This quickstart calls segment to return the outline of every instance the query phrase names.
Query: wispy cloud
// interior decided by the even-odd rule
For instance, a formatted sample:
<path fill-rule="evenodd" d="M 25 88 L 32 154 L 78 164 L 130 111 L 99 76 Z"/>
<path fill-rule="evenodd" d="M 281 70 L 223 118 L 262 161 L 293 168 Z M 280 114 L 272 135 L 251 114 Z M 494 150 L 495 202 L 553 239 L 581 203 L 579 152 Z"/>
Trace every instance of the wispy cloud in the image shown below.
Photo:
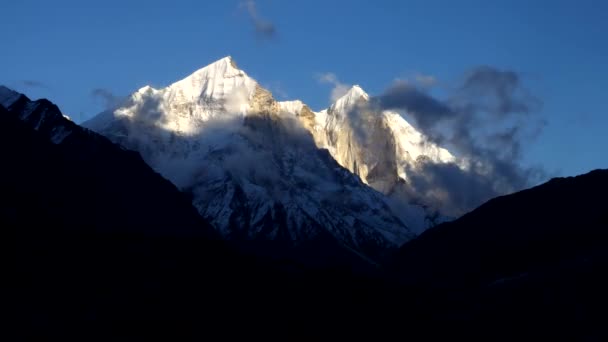
<path fill-rule="evenodd" d="M 31 88 L 37 88 L 46 89 L 50 89 L 50 88 L 47 84 L 40 81 L 32 80 L 23 80 L 19 82 L 24 86 Z"/>
<path fill-rule="evenodd" d="M 420 85 L 424 87 L 429 87 L 434 86 L 437 82 L 436 78 L 433 76 L 420 73 L 417 73 L 414 78 L 416 82 Z"/>
<path fill-rule="evenodd" d="M 271 22 L 261 17 L 258 11 L 256 3 L 254 0 L 245 0 L 240 3 L 239 8 L 246 11 L 253 26 L 255 32 L 258 37 L 265 39 L 272 39 L 276 37 L 277 31 L 275 25 Z"/>
<path fill-rule="evenodd" d="M 346 94 L 351 87 L 351 85 L 347 84 L 341 82 L 335 74 L 330 72 L 325 73 L 319 73 L 315 74 L 315 78 L 322 84 L 329 84 L 333 86 L 331 93 L 331 101 L 334 102 L 338 100 L 338 99 Z"/>
<path fill-rule="evenodd" d="M 287 99 L 289 96 L 282 83 L 278 81 L 274 82 L 270 82 L 264 86 L 269 90 L 280 99 Z"/>
<path fill-rule="evenodd" d="M 123 98 L 115 95 L 113 92 L 105 88 L 96 88 L 91 91 L 91 96 L 96 99 L 100 100 L 104 106 L 104 108 L 108 109 L 116 107 L 122 102 Z"/>

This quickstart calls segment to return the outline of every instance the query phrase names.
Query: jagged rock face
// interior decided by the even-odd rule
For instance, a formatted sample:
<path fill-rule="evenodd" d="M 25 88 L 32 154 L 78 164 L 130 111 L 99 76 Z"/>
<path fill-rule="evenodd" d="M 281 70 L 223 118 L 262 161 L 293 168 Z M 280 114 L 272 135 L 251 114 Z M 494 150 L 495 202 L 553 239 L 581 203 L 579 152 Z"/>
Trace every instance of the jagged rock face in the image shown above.
<path fill-rule="evenodd" d="M 416 231 L 420 232 L 436 223 L 439 216 L 436 208 L 425 206 L 407 186 L 407 170 L 416 170 L 418 158 L 425 158 L 437 163 L 453 161 L 454 157 L 446 150 L 428 142 L 421 133 L 404 120 L 401 115 L 390 111 L 374 112 L 366 104 L 370 97 L 358 86 L 353 86 L 346 94 L 327 109 L 319 112 L 311 112 L 307 106 L 298 101 L 280 102 L 282 109 L 296 116 L 305 128 L 313 135 L 316 145 L 320 148 L 327 149 L 338 163 L 361 178 L 363 182 L 391 198 L 396 212 L 404 213 L 399 217 Z"/>
<path fill-rule="evenodd" d="M 274 99 L 269 91 L 257 85 L 255 88 L 255 91 L 252 98 L 249 103 L 250 108 L 252 113 L 257 114 L 269 114 L 273 116 L 278 119 L 278 115 L 280 110 L 280 106 L 278 104 Z"/>
<path fill-rule="evenodd" d="M 414 167 L 418 158 L 427 158 L 435 162 L 444 162 L 453 161 L 454 157 L 446 150 L 426 141 L 423 135 L 403 119 L 401 115 L 390 111 L 374 112 L 364 105 L 370 98 L 359 86 L 353 86 L 346 94 L 327 109 L 319 112 L 312 112 L 304 104 L 294 105 L 295 101 L 280 103 L 283 109 L 294 114 L 313 135 L 318 147 L 328 149 L 338 163 L 359 176 L 367 184 L 386 194 L 402 180 L 407 180 L 406 169 Z"/>
<path fill-rule="evenodd" d="M 340 166 L 327 151 L 318 149 L 309 129 L 315 129 L 316 115 L 300 102 L 285 104 L 276 102 L 270 92 L 262 88 L 242 71 L 235 68 L 231 58 L 224 58 L 163 89 L 143 88 L 133 94 L 127 102 L 118 108 L 102 113 L 84 125 L 131 149 L 138 150 L 149 164 L 179 187 L 193 194 L 193 203 L 201 215 L 207 219 L 227 238 L 283 240 L 291 244 L 299 244 L 317 240 L 332 241 L 363 259 L 374 259 L 389 248 L 396 247 L 413 237 L 411 231 L 395 214 L 383 195 L 365 185 L 359 178 Z M 291 113 L 297 108 L 300 119 Z"/>
<path fill-rule="evenodd" d="M 328 111 L 328 115 L 338 128 L 327 132 L 329 143 L 335 159 L 341 164 L 356 174 L 365 182 L 377 190 L 387 194 L 398 181 L 395 153 L 395 140 L 383 117 L 363 111 L 355 114 L 347 112 L 340 112 L 339 106 L 332 106 Z M 357 101 L 364 101 L 363 97 Z"/>

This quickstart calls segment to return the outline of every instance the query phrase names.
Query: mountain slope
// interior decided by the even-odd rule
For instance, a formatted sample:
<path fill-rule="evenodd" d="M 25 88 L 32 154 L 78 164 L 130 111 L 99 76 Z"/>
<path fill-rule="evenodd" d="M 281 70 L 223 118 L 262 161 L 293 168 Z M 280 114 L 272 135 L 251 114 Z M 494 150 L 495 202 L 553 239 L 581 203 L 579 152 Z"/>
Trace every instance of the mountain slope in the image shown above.
<path fill-rule="evenodd" d="M 492 199 L 480 207 L 453 222 L 448 222 L 429 230 L 400 249 L 400 257 L 407 274 L 413 276 L 417 273 L 430 281 L 445 281 L 464 284 L 495 281 L 499 279 L 525 273 L 534 267 L 572 257 L 579 253 L 592 250 L 593 245 L 608 243 L 608 205 L 606 201 L 608 190 L 608 170 L 597 170 L 581 176 L 564 178 L 556 178 L 542 185 L 513 194 Z"/>
<path fill-rule="evenodd" d="M 202 216 L 211 222 L 224 237 L 237 240 L 247 239 L 281 241 L 295 246 L 318 243 L 335 245 L 365 259 L 375 259 L 414 236 L 390 207 L 384 196 L 363 184 L 360 179 L 341 167 L 327 152 L 316 147 L 312 136 L 302 126 L 294 115 L 286 112 L 267 90 L 262 88 L 244 72 L 238 69 L 231 57 L 226 57 L 163 89 L 143 88 L 136 92 L 121 106 L 100 114 L 83 125 L 104 135 L 113 141 L 141 153 L 146 162 L 181 189 L 192 193 L 194 205 Z"/>
<path fill-rule="evenodd" d="M 551 322 L 551 330 L 556 326 L 555 322 L 591 322 L 596 312 L 608 304 L 607 285 L 608 271 L 608 170 L 596 170 L 576 177 L 557 178 L 539 186 L 506 196 L 495 198 L 455 221 L 442 224 L 429 230 L 403 246 L 390 268 L 402 283 L 428 290 L 433 289 L 436 306 L 432 310 L 471 319 L 489 319 L 506 322 L 517 319 L 532 322 L 541 320 Z"/>

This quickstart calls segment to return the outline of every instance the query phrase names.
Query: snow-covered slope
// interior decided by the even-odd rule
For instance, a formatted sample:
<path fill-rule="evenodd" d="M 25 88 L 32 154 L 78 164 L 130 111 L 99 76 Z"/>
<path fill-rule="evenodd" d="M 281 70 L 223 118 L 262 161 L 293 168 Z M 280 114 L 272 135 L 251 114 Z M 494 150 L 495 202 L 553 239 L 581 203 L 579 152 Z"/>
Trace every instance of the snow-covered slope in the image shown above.
<path fill-rule="evenodd" d="M 193 193 L 193 203 L 204 218 L 208 219 L 226 238 L 235 238 L 283 240 L 297 245 L 306 241 L 330 240 L 366 259 L 373 259 L 389 248 L 398 246 L 412 237 L 412 231 L 398 216 L 385 196 L 364 184 L 359 178 L 338 164 L 327 151 L 316 147 L 317 135 L 323 143 L 322 132 L 309 134 L 326 121 L 323 113 L 314 113 L 300 101 L 278 103 L 271 94 L 236 66 L 231 57 L 226 57 L 163 89 L 145 87 L 135 92 L 123 105 L 100 114 L 84 125 L 131 149 L 137 150 L 150 165 L 180 188 Z"/>

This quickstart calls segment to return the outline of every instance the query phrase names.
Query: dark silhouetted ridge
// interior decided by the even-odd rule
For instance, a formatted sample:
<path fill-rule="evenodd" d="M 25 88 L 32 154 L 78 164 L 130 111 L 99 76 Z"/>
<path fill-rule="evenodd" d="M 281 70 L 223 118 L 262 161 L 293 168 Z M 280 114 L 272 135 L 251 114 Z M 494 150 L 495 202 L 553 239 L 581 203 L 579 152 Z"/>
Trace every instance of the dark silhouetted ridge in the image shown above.
<path fill-rule="evenodd" d="M 401 248 L 397 257 L 389 268 L 403 284 L 419 289 L 418 297 L 426 296 L 425 308 L 441 316 L 471 320 L 502 322 L 506 328 L 508 322 L 523 321 L 536 324 L 535 329 L 558 334 L 565 331 L 576 334 L 575 324 L 584 324 L 589 330 L 579 336 L 594 335 L 602 325 L 595 325 L 597 315 L 608 303 L 608 190 L 608 170 L 596 170 L 580 176 L 554 179 L 542 185 L 513 194 L 493 199 L 455 221 L 442 224 L 427 231 Z"/>

